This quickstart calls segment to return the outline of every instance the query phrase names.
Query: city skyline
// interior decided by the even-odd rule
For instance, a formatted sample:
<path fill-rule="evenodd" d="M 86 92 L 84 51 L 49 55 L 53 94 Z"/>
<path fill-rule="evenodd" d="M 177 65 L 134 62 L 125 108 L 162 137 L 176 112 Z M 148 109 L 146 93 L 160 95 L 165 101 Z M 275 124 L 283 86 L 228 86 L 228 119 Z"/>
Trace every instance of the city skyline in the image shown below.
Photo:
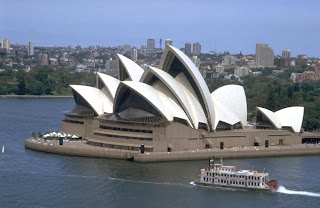
<path fill-rule="evenodd" d="M 236 2 L 232 0 L 224 2 L 216 1 L 203 1 L 182 3 L 182 1 L 170 2 L 166 1 L 156 2 L 139 1 L 134 3 L 127 1 L 121 3 L 96 1 L 92 5 L 82 1 L 55 2 L 45 1 L 27 1 L 21 2 L 15 0 L 11 1 L 4 1 L 0 9 L 1 39 L 8 38 L 13 43 L 27 44 L 29 40 L 35 40 L 35 46 L 59 46 L 78 45 L 87 46 L 91 45 L 114 46 L 129 44 L 138 47 L 145 45 L 148 38 L 155 39 L 157 48 L 160 40 L 173 39 L 173 45 L 179 48 L 183 48 L 186 42 L 194 43 L 199 42 L 202 46 L 202 52 L 211 50 L 219 52 L 227 51 L 234 53 L 255 54 L 255 43 L 266 43 L 273 48 L 275 54 L 280 55 L 283 49 L 290 48 L 293 57 L 301 53 L 313 57 L 320 57 L 319 44 L 320 40 L 319 13 L 320 3 L 316 1 L 293 2 L 289 1 L 274 2 L 262 1 L 257 2 L 251 1 Z"/>

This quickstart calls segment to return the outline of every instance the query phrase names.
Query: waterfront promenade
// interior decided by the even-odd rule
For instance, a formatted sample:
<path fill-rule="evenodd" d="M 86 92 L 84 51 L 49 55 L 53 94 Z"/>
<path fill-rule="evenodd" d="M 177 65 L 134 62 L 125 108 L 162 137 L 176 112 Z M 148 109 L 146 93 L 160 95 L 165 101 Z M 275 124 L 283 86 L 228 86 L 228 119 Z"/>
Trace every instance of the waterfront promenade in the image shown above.
<path fill-rule="evenodd" d="M 227 158 L 239 158 L 262 157 L 288 156 L 309 155 L 320 155 L 320 144 L 307 144 L 291 145 L 271 146 L 267 148 L 261 146 L 255 147 L 241 147 L 225 148 L 222 150 L 218 148 L 206 149 L 190 151 L 164 152 L 159 152 L 155 153 L 151 152 L 146 152 L 143 154 L 134 151 L 110 149 L 103 147 L 92 146 L 85 143 L 87 141 L 71 141 L 65 142 L 61 146 L 57 140 L 45 140 L 38 138 L 37 139 L 29 138 L 25 140 L 25 148 L 43 152 L 67 155 L 102 158 L 125 159 L 129 159 L 138 162 L 152 162 L 169 161 L 192 160 L 197 160 L 206 159 L 211 156 Z"/>

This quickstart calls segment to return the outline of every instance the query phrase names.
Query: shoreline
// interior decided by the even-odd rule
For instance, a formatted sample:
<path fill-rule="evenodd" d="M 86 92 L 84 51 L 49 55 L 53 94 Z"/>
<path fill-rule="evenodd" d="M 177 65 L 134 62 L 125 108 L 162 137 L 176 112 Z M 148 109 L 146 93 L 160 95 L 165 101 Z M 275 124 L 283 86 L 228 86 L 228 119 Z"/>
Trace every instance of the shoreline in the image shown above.
<path fill-rule="evenodd" d="M 60 146 L 57 140 L 47 140 L 46 142 L 42 139 L 38 139 L 29 138 L 25 140 L 25 148 L 37 151 L 57 154 L 77 156 L 98 158 L 131 160 L 137 162 L 154 162 L 177 161 L 203 160 L 213 156 L 227 158 L 246 158 L 269 157 L 295 156 L 316 155 L 320 155 L 320 145 L 308 144 L 273 146 L 268 148 L 262 147 L 249 147 L 241 148 L 243 147 L 226 148 L 222 150 L 218 148 L 188 151 L 170 152 L 146 152 L 143 154 L 133 151 L 113 149 L 108 149 L 104 147 L 91 146 L 82 141 L 73 141 L 65 142 Z"/>
<path fill-rule="evenodd" d="M 71 95 L 0 95 L 0 98 L 73 98 L 73 96 Z"/>

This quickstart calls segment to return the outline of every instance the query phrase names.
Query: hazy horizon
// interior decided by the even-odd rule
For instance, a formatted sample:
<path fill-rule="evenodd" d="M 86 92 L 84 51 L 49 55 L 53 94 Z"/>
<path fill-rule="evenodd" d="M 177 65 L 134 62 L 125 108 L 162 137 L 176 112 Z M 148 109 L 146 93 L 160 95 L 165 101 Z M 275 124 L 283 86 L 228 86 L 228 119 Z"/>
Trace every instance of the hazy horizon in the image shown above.
<path fill-rule="evenodd" d="M 138 47 L 146 44 L 148 38 L 156 39 L 156 47 L 159 47 L 159 39 L 162 38 L 162 49 L 166 38 L 173 39 L 173 45 L 179 48 L 183 47 L 186 42 L 199 42 L 202 46 L 202 51 L 216 50 L 218 52 L 228 51 L 234 53 L 255 54 L 255 43 L 266 43 L 273 48 L 276 55 L 280 54 L 283 49 L 287 48 L 291 50 L 292 56 L 303 54 L 313 57 L 320 57 L 320 1 L 291 1 L 287 0 L 277 1 L 254 1 L 246 0 L 242 1 L 230 0 L 224 1 L 216 0 L 212 1 L 203 0 L 188 2 L 180 0 L 173 2 L 166 0 L 160 2 L 138 1 L 129 1 L 125 0 L 114 2 L 106 2 L 99 0 L 94 0 L 89 2 L 81 0 L 71 0 L 67 1 L 29 0 L 22 1 L 14 0 L 0 0 L 1 4 L 0 13 L 0 39 L 7 38 L 13 43 L 27 44 L 29 40 L 33 40 L 36 46 L 56 46 L 81 45 L 86 47 L 90 45 L 115 46 L 127 44 Z"/>

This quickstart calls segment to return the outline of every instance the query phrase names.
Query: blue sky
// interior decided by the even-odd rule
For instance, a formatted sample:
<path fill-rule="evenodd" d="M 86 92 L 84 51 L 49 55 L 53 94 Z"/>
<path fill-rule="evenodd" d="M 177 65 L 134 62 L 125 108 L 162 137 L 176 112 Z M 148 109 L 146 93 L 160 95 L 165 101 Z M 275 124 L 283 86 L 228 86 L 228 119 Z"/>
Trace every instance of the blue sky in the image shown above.
<path fill-rule="evenodd" d="M 268 43 L 274 50 L 275 54 L 280 54 L 284 48 L 288 48 L 292 51 L 292 55 L 305 54 L 309 56 L 320 57 L 320 0 L 291 1 L 287 0 L 201 0 L 194 1 L 172 0 L 153 1 L 149 0 L 120 0 L 114 1 L 90 0 L 0 0 L 0 38 L 10 38 L 12 43 L 19 43 L 26 44 L 30 40 L 34 40 L 36 46 L 98 45 L 107 46 L 113 46 L 122 45 L 127 43 L 139 47 L 145 45 L 148 38 L 155 38 L 158 47 L 160 37 L 164 39 L 169 38 L 173 40 L 173 45 L 179 48 L 184 46 L 185 42 L 199 42 L 202 46 L 203 51 L 213 50 L 237 53 L 241 51 L 246 54 L 255 52 L 255 43 Z"/>

